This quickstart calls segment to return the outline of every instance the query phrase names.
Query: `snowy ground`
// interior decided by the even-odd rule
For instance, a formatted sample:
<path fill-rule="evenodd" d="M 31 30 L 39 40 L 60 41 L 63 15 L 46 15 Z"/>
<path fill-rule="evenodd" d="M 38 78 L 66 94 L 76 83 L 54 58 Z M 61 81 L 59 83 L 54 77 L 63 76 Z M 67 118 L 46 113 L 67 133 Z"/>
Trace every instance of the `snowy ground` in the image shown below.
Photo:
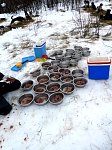
<path fill-rule="evenodd" d="M 73 94 L 65 97 L 62 105 L 54 106 L 48 103 L 48 104 L 44 106 L 37 106 L 34 104 L 28 107 L 20 107 L 17 102 L 18 98 L 24 93 L 20 90 L 6 94 L 5 96 L 9 103 L 13 105 L 13 109 L 9 115 L 5 116 L 0 116 L 0 149 L 5 150 L 31 150 L 35 149 L 40 150 L 59 150 L 57 149 L 66 150 L 112 150 L 112 111 L 111 107 L 112 101 L 112 70 L 110 67 L 110 76 L 108 80 L 88 80 L 88 85 L 84 88 L 76 88 Z M 39 38 L 45 38 L 46 40 L 47 52 L 49 55 L 51 51 L 56 50 L 69 48 L 73 48 L 75 44 L 84 47 L 89 47 L 91 52 L 91 57 L 95 56 L 105 56 L 112 57 L 112 49 L 111 45 L 112 37 L 112 33 L 111 26 L 102 27 L 100 31 L 100 35 L 101 35 L 99 39 L 81 39 L 76 35 L 70 35 L 71 31 L 75 28 L 73 19 L 74 17 L 74 13 L 69 11 L 63 12 L 59 11 L 59 12 L 52 11 L 52 13 L 48 11 L 47 13 L 45 12 L 42 17 L 38 18 L 42 21 L 37 27 L 35 18 L 35 23 L 30 23 L 27 28 L 23 28 L 14 29 L 6 33 L 0 37 L 0 71 L 6 74 L 13 76 L 17 78 L 22 82 L 28 79 L 32 79 L 36 84 L 36 79 L 31 77 L 28 72 L 35 69 L 42 64 L 36 61 L 27 63 L 27 64 L 21 71 L 17 72 L 11 71 L 11 67 L 23 57 L 34 55 L 33 45 L 35 45 Z M 88 78 L 87 59 L 85 56 L 78 64 L 76 68 L 80 68 L 84 70 L 86 79 Z M 104 40 L 104 37 L 108 32 L 110 36 Z M 5 14 L 9 18 L 6 24 L 10 23 L 10 16 Z M 108 2 L 106 2 L 104 7 L 108 6 L 109 8 Z"/>

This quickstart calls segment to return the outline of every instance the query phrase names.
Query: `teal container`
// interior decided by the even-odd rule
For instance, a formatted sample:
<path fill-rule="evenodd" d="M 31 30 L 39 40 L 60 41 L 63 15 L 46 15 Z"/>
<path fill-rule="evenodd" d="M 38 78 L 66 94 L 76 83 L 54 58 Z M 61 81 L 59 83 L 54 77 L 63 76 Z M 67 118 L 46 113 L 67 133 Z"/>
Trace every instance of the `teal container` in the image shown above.
<path fill-rule="evenodd" d="M 44 43 L 43 44 L 38 46 L 37 44 L 34 48 L 35 56 L 37 58 L 42 58 L 43 55 L 46 55 L 46 42 Z"/>

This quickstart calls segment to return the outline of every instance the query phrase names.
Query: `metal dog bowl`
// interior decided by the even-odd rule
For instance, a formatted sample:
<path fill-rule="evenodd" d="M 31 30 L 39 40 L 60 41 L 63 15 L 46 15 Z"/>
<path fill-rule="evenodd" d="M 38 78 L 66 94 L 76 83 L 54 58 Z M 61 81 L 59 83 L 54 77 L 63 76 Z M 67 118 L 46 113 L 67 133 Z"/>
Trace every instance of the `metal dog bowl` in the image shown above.
<path fill-rule="evenodd" d="M 82 54 L 84 57 L 88 57 L 90 55 L 91 51 L 83 51 Z"/>
<path fill-rule="evenodd" d="M 21 86 L 21 89 L 24 91 L 28 91 L 32 89 L 33 85 L 33 81 L 32 80 L 28 80 L 24 82 L 23 82 Z"/>
<path fill-rule="evenodd" d="M 74 54 L 76 55 L 72 55 L 72 59 L 74 59 L 78 61 L 82 58 L 81 57 L 80 54 Z"/>
<path fill-rule="evenodd" d="M 36 94 L 44 93 L 46 90 L 46 85 L 44 84 L 38 84 L 34 86 L 33 89 Z"/>
<path fill-rule="evenodd" d="M 50 55 L 50 57 L 54 57 L 58 54 L 55 52 L 54 52 Z"/>
<path fill-rule="evenodd" d="M 60 51 L 56 51 L 57 56 L 58 55 L 62 55 L 63 54 L 63 50 L 58 50 Z"/>
<path fill-rule="evenodd" d="M 53 60 L 55 61 L 51 61 L 52 66 L 59 66 L 60 62 L 60 60 Z"/>
<path fill-rule="evenodd" d="M 34 77 L 36 77 L 40 75 L 41 71 L 40 69 L 37 69 L 29 73 Z"/>
<path fill-rule="evenodd" d="M 68 60 L 62 61 L 61 60 L 60 65 L 65 65 L 69 66 L 70 63 L 69 58 Z"/>
<path fill-rule="evenodd" d="M 73 76 L 69 75 L 65 75 L 67 76 L 62 76 L 60 79 L 62 83 L 69 83 L 73 82 L 73 78 L 74 80 Z"/>
<path fill-rule="evenodd" d="M 71 73 L 71 71 L 67 68 L 60 68 L 59 71 L 61 75 L 65 76 L 66 75 L 70 75 Z"/>
<path fill-rule="evenodd" d="M 64 58 L 63 56 L 62 61 L 69 62 L 71 60 L 69 58 L 65 57 Z"/>
<path fill-rule="evenodd" d="M 77 77 L 79 78 L 75 78 L 74 81 L 75 86 L 80 88 L 85 87 L 85 86 L 87 83 L 88 82 L 87 79 L 86 79 L 83 77 Z"/>
<path fill-rule="evenodd" d="M 49 97 L 47 93 L 41 93 L 43 94 L 39 94 L 34 97 L 34 103 L 37 105 L 41 105 L 39 106 L 44 105 L 49 101 Z"/>
<path fill-rule="evenodd" d="M 62 59 L 60 65 L 61 63 L 64 64 L 68 64 L 69 66 L 70 62 L 70 59 L 66 58 L 67 59 L 64 58 Z"/>
<path fill-rule="evenodd" d="M 51 81 L 59 81 L 61 76 L 62 75 L 58 72 L 56 73 L 51 73 L 49 76 Z"/>
<path fill-rule="evenodd" d="M 63 57 L 63 55 L 57 55 L 55 56 L 56 60 L 61 60 Z"/>
<path fill-rule="evenodd" d="M 73 67 L 78 65 L 78 61 L 75 59 L 71 59 L 70 62 L 70 66 L 72 66 Z"/>
<path fill-rule="evenodd" d="M 73 53 L 67 53 L 69 52 L 65 53 L 65 55 L 64 56 L 69 59 L 72 57 Z"/>
<path fill-rule="evenodd" d="M 61 62 L 59 66 L 61 68 L 68 68 L 70 64 L 67 62 L 66 63 L 64 62 L 65 63 Z"/>
<path fill-rule="evenodd" d="M 70 83 L 63 83 L 65 84 L 61 85 L 61 88 L 60 88 L 63 93 L 66 94 L 72 94 L 75 88 L 74 84 Z"/>
<path fill-rule="evenodd" d="M 80 69 L 77 69 L 72 71 L 72 74 L 75 78 L 79 77 L 83 77 L 84 75 L 84 71 Z"/>
<path fill-rule="evenodd" d="M 18 104 L 22 106 L 29 106 L 33 101 L 33 95 L 31 94 L 25 94 L 21 96 L 18 100 Z"/>
<path fill-rule="evenodd" d="M 74 48 L 75 50 L 79 50 L 83 48 L 80 46 L 76 46 L 75 44 Z"/>
<path fill-rule="evenodd" d="M 56 92 L 56 93 L 51 94 L 49 98 L 49 102 L 54 105 L 57 105 L 62 103 L 63 102 L 64 94 L 60 92 Z"/>
<path fill-rule="evenodd" d="M 43 63 L 42 64 L 42 68 L 46 70 L 47 70 L 47 68 L 51 66 L 51 63 L 49 62 L 45 62 Z"/>
<path fill-rule="evenodd" d="M 50 93 L 54 93 L 60 90 L 60 84 L 58 83 L 50 83 L 47 87 L 47 91 Z"/>
<path fill-rule="evenodd" d="M 57 66 L 50 66 L 48 69 L 48 70 L 50 73 L 54 72 L 58 72 L 59 67 Z"/>
<path fill-rule="evenodd" d="M 47 75 L 41 75 L 37 77 L 37 81 L 41 84 L 47 84 L 49 81 L 49 76 Z"/>
<path fill-rule="evenodd" d="M 85 48 L 84 46 L 83 51 L 89 51 L 90 48 L 86 47 Z"/>
<path fill-rule="evenodd" d="M 74 49 L 66 49 L 66 53 L 73 54 L 75 52 Z"/>

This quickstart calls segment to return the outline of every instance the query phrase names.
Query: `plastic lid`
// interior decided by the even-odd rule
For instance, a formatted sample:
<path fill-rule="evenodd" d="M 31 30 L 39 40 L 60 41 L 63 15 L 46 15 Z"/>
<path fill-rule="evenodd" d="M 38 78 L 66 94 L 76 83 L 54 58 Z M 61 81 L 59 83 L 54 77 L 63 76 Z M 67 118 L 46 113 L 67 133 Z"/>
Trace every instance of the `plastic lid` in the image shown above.
<path fill-rule="evenodd" d="M 45 39 L 43 38 L 39 38 L 36 43 L 37 46 L 40 46 L 44 44 L 45 43 Z"/>
<path fill-rule="evenodd" d="M 108 57 L 90 57 L 92 58 L 88 58 L 87 63 L 90 64 L 110 64 L 111 63 L 111 59 Z"/>

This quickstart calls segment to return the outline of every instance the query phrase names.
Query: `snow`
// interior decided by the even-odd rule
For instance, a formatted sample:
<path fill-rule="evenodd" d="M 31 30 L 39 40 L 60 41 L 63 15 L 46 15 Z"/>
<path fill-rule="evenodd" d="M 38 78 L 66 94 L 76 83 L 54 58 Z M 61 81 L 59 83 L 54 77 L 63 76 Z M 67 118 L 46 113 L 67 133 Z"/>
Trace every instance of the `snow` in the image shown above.
<path fill-rule="evenodd" d="M 31 150 L 35 149 L 40 150 L 59 150 L 57 149 L 66 150 L 112 150 L 112 111 L 111 107 L 112 101 L 112 70 L 110 67 L 110 75 L 108 80 L 92 80 L 88 79 L 88 72 L 87 57 L 83 57 L 79 62 L 76 68 L 80 68 L 84 70 L 85 76 L 88 80 L 88 84 L 83 88 L 75 88 L 74 93 L 70 95 L 66 95 L 62 104 L 55 106 L 49 103 L 43 106 L 38 106 L 33 104 L 28 107 L 22 107 L 18 105 L 17 100 L 23 93 L 22 89 L 4 95 L 10 104 L 13 104 L 13 109 L 9 115 L 5 116 L 0 116 L 0 149 L 5 150 Z M 11 67 L 17 63 L 15 62 L 21 61 L 22 57 L 25 57 L 34 55 L 33 47 L 37 42 L 39 38 L 45 38 L 46 42 L 48 56 L 53 50 L 59 50 L 69 48 L 73 48 L 74 45 L 79 45 L 83 47 L 89 47 L 91 52 L 90 58 L 91 57 L 103 56 L 111 58 L 112 54 L 112 49 L 111 44 L 112 38 L 111 27 L 110 25 L 100 28 L 100 35 L 101 35 L 99 39 L 86 39 L 76 38 L 76 35 L 72 36 L 70 35 L 70 31 L 75 28 L 73 19 L 76 12 L 67 11 L 65 12 L 47 11 L 49 12 L 43 12 L 39 19 L 42 21 L 37 27 L 36 20 L 35 18 L 35 22 L 31 23 L 25 28 L 18 28 L 8 32 L 0 36 L 0 71 L 7 75 L 14 76 L 22 82 L 28 79 L 32 79 L 36 83 L 37 83 L 36 79 L 31 77 L 28 73 L 36 69 L 41 66 L 41 63 L 36 61 L 28 62 L 24 68 L 20 72 L 15 72 L 11 71 Z M 30 48 L 22 48 L 22 44 L 27 44 L 30 43 Z M 109 2 L 105 1 L 103 7 L 105 9 L 109 6 Z M 9 23 L 11 15 L 5 14 L 8 19 L 5 25 Z M 111 35 L 106 40 L 105 36 L 107 33 L 111 33 Z M 61 39 L 66 36 L 66 39 L 63 40 Z M 50 27 L 49 23 L 53 23 Z M 87 15 L 86 11 L 83 13 Z M 97 2 L 98 5 L 101 2 Z"/>

